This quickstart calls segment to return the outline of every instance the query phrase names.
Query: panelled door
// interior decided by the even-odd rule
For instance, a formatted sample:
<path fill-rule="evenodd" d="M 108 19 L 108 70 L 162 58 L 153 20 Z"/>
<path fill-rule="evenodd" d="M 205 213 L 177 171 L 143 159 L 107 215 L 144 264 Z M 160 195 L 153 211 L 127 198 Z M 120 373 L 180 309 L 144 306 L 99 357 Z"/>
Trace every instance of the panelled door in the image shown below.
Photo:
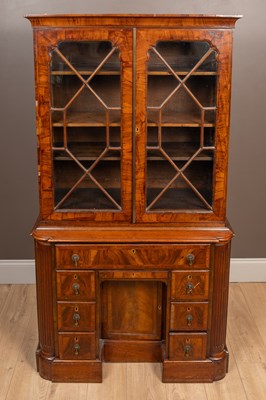
<path fill-rule="evenodd" d="M 167 29 L 163 30 L 141 29 L 137 31 L 136 86 L 136 221 L 141 222 L 177 222 L 216 221 L 223 220 L 225 216 L 227 157 L 230 94 L 231 42 L 230 31 L 178 30 Z"/>
<path fill-rule="evenodd" d="M 132 39 L 132 30 L 100 29 L 85 29 L 39 30 L 36 34 L 35 38 L 38 51 L 36 71 L 37 87 L 37 111 L 41 117 L 37 129 L 41 133 L 39 147 L 41 206 L 43 216 L 52 219 L 82 219 L 100 221 L 130 221 L 132 206 Z"/>

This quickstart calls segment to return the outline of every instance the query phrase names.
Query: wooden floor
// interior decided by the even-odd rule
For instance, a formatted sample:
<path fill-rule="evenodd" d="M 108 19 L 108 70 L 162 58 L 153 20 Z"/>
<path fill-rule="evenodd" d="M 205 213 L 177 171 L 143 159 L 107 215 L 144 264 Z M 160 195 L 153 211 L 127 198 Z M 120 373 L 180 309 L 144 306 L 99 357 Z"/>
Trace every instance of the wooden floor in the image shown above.
<path fill-rule="evenodd" d="M 228 346 L 230 354 L 230 360 L 229 373 L 224 380 L 210 384 L 161 384 L 161 364 L 104 364 L 104 382 L 100 384 L 55 384 L 40 378 L 36 371 L 35 360 L 35 350 L 37 343 L 35 285 L 0 285 L 0 400 L 139 400 L 223 400 L 266 399 L 266 283 L 236 283 L 230 285 L 230 294 L 228 328 Z"/>

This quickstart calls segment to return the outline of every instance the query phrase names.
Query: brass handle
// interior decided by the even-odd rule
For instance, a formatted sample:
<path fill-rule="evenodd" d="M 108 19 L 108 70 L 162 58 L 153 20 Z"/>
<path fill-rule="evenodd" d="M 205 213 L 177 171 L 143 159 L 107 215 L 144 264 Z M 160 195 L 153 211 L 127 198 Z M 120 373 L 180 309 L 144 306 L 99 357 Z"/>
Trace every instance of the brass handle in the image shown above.
<path fill-rule="evenodd" d="M 187 357 L 191 356 L 192 347 L 189 345 L 185 345 L 184 348 L 184 353 L 185 357 L 189 358 Z"/>
<path fill-rule="evenodd" d="M 75 326 L 78 326 L 79 325 L 80 315 L 81 314 L 75 313 L 73 315 L 73 319 Z"/>
<path fill-rule="evenodd" d="M 186 317 L 187 322 L 187 326 L 190 327 L 192 325 L 193 317 L 191 314 L 188 314 Z"/>
<path fill-rule="evenodd" d="M 189 266 L 192 266 L 193 265 L 195 261 L 195 257 L 194 254 L 191 253 L 186 256 L 187 263 L 188 261 Z"/>
<path fill-rule="evenodd" d="M 72 290 L 73 289 L 75 295 L 79 295 L 80 291 L 79 292 L 80 288 L 80 285 L 78 283 L 74 283 L 72 286 Z"/>
<path fill-rule="evenodd" d="M 193 283 L 191 282 L 189 282 L 186 286 L 186 294 L 190 294 L 192 291 L 194 287 Z"/>
<path fill-rule="evenodd" d="M 78 265 L 78 262 L 80 258 L 79 255 L 75 254 L 73 254 L 72 257 L 72 261 L 75 267 L 79 266 Z"/>
<path fill-rule="evenodd" d="M 75 343 L 74 346 L 74 353 L 75 355 L 79 355 L 80 347 L 79 343 Z"/>

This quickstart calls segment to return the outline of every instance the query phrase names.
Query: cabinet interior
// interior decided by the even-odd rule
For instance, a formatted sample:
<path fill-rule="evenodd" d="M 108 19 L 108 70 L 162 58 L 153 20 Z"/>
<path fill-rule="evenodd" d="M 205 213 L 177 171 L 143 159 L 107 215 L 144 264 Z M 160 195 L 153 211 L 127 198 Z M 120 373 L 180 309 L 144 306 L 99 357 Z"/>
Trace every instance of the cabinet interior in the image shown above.
<path fill-rule="evenodd" d="M 213 210 L 213 180 L 215 160 L 215 134 L 217 70 L 216 53 L 207 42 L 183 41 L 158 41 L 149 50 L 146 72 L 147 76 L 146 135 L 146 175 L 145 206 L 146 212 L 201 211 Z M 122 207 L 122 189 L 121 174 L 123 148 L 121 144 L 122 126 L 121 113 L 123 109 L 121 102 L 121 61 L 119 57 L 119 50 L 108 41 L 62 41 L 53 51 L 51 57 L 51 117 L 53 145 L 54 206 L 56 210 L 83 210 L 120 211 Z"/>

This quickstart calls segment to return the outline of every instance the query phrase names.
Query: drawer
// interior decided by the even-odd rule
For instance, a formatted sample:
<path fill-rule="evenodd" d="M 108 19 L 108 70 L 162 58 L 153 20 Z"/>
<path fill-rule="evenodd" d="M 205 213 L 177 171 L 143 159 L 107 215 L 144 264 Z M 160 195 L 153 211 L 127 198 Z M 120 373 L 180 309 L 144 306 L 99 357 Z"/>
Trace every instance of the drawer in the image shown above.
<path fill-rule="evenodd" d="M 206 358 L 206 351 L 207 333 L 201 333 L 193 334 L 191 333 L 187 334 L 169 333 L 169 360 L 183 361 L 184 360 L 188 361 L 191 360 L 202 360 Z"/>
<path fill-rule="evenodd" d="M 127 267 L 125 266 L 153 268 L 167 267 L 171 269 L 188 268 L 204 269 L 209 268 L 210 250 L 210 245 L 152 245 L 148 246 L 138 245 L 107 245 L 103 246 L 73 245 L 58 245 L 56 248 L 56 264 L 58 269 L 89 268 L 99 267 L 111 269 L 112 268 L 119 269 Z"/>
<path fill-rule="evenodd" d="M 192 271 L 186 270 L 188 271 L 176 271 L 172 273 L 171 296 L 172 300 L 183 300 L 187 299 L 192 300 L 201 300 L 208 299 L 209 281 L 209 271 Z"/>
<path fill-rule="evenodd" d="M 57 300 L 77 301 L 86 300 L 84 301 L 95 300 L 95 273 L 91 271 L 57 271 Z"/>
<path fill-rule="evenodd" d="M 58 328 L 59 331 L 95 331 L 95 303 L 73 303 L 63 302 L 57 304 Z"/>
<path fill-rule="evenodd" d="M 95 333 L 75 333 L 61 334 L 61 332 L 58 336 L 59 357 L 62 359 L 68 359 L 72 360 L 79 359 L 96 359 L 95 338 Z"/>
<path fill-rule="evenodd" d="M 170 308 L 170 331 L 176 331 L 207 330 L 208 314 L 208 302 L 190 302 L 176 303 L 172 302 Z"/>

